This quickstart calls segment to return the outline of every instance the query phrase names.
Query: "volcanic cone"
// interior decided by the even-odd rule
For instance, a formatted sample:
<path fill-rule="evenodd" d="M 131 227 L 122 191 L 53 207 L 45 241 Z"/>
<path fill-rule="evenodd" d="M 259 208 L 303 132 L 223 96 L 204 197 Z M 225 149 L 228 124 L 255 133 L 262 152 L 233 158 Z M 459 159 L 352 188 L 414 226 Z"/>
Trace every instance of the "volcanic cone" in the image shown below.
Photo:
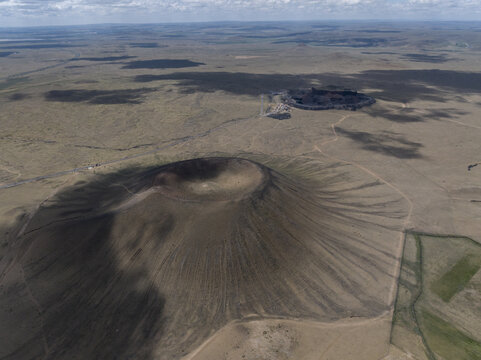
<path fill-rule="evenodd" d="M 39 356 L 50 359 L 177 359 L 188 353 L 214 332 L 231 321 L 249 316 L 304 319 L 326 321 L 353 316 L 373 317 L 388 309 L 388 294 L 392 278 L 394 258 L 390 254 L 395 240 L 378 236 L 387 228 L 394 228 L 403 214 L 400 198 L 380 182 L 369 182 L 351 175 L 349 165 L 314 162 L 271 161 L 276 170 L 255 161 L 237 158 L 205 158 L 183 161 L 155 168 L 127 170 L 73 186 L 42 207 L 26 228 L 22 240 L 24 245 L 15 260 L 26 281 L 9 274 L 4 305 L 15 303 L 15 299 L 34 298 L 33 304 L 18 305 L 12 317 L 24 319 L 30 327 L 12 330 L 9 353 L 6 358 L 31 359 Z"/>

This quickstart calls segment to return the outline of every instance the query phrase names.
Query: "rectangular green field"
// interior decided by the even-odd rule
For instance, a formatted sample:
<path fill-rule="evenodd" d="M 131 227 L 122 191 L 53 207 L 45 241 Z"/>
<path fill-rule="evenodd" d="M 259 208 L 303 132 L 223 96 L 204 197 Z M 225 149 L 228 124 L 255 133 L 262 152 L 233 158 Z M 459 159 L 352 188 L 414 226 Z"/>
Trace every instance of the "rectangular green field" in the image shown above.
<path fill-rule="evenodd" d="M 454 295 L 463 289 L 466 285 L 481 267 L 481 257 L 472 255 L 467 255 L 461 259 L 447 272 L 440 278 L 431 285 L 431 290 L 445 302 L 449 302 Z"/>

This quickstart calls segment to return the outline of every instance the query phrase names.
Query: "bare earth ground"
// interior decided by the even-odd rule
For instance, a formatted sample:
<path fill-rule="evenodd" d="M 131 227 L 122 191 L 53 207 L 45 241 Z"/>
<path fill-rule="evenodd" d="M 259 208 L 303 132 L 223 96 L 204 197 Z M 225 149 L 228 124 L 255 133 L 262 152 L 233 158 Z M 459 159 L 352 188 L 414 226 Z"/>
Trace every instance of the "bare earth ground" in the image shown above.
<path fill-rule="evenodd" d="M 68 47 L 27 48 L 19 42 L 14 54 L 0 58 L 0 218 L 3 224 L 0 251 L 0 359 L 64 358 L 70 355 L 60 351 L 82 345 L 82 334 L 68 333 L 60 342 L 62 327 L 55 327 L 48 306 L 52 304 L 31 266 L 42 251 L 35 234 L 37 224 L 45 225 L 56 207 L 78 212 L 76 204 L 66 206 L 62 199 L 71 185 L 81 188 L 99 176 L 117 173 L 129 167 L 155 166 L 192 158 L 216 156 L 242 157 L 264 164 L 290 179 L 328 179 L 327 173 L 340 180 L 329 184 L 331 191 L 346 193 L 344 208 L 356 209 L 353 223 L 336 223 L 330 230 L 363 241 L 384 254 L 375 260 L 380 269 L 366 271 L 375 278 L 361 293 L 379 297 L 373 306 L 359 306 L 337 285 L 326 286 L 343 307 L 341 311 L 322 310 L 323 300 L 315 300 L 298 290 L 282 300 L 283 310 L 266 310 L 268 298 L 246 300 L 246 310 L 228 313 L 202 327 L 194 336 L 188 332 L 205 315 L 194 295 L 183 304 L 178 294 L 171 303 L 169 296 L 176 289 L 158 279 L 169 279 L 152 259 L 146 262 L 133 251 L 112 240 L 116 274 L 156 269 L 162 274 L 127 286 L 140 289 L 154 288 L 165 296 L 164 318 L 185 309 L 198 309 L 179 323 L 166 321 L 172 332 L 166 337 L 159 332 L 151 343 L 144 346 L 142 336 L 121 329 L 118 338 L 134 338 L 120 358 L 132 349 L 149 347 L 144 358 L 229 359 L 397 359 L 424 358 L 417 339 L 406 333 L 403 347 L 391 343 L 391 324 L 404 245 L 404 230 L 438 234 L 462 235 L 481 242 L 481 166 L 467 167 L 481 162 L 479 149 L 481 93 L 480 53 L 481 39 L 480 24 L 442 24 L 434 30 L 425 24 L 347 24 L 323 27 L 296 23 L 275 25 L 281 29 L 208 25 L 144 27 L 114 28 L 112 32 L 99 28 L 96 36 L 72 32 L 75 39 Z M 279 120 L 259 116 L 260 94 L 283 89 L 331 85 L 354 88 L 376 98 L 376 105 L 356 111 L 329 111 L 313 112 L 293 109 L 291 119 Z M 297 299 L 310 310 L 297 315 L 288 310 L 291 299 Z M 475 329 L 471 318 L 457 319 L 456 328 Z M 366 209 L 381 199 L 388 199 L 376 215 Z M 194 63 L 178 62 L 137 63 L 154 59 L 188 60 Z M 107 337 L 96 345 L 106 349 L 117 344 Z M 55 176 L 10 187 L 18 182 L 46 175 Z M 103 323 L 92 328 L 102 334 L 112 329 Z M 335 268 L 354 271 L 350 264 L 333 262 Z M 54 42 L 67 43 L 62 33 L 55 32 Z M 159 47 L 137 47 L 133 43 L 156 43 Z M 119 226 L 132 221 L 120 216 L 114 222 Z M 20 32 L 9 37 L 33 38 Z M 38 32 L 35 39 L 53 34 Z M 469 310 L 479 316 L 479 308 Z M 442 353 L 431 355 L 443 360 Z M 299 221 L 301 229 L 310 227 Z M 58 174 L 76 168 L 81 170 Z"/>

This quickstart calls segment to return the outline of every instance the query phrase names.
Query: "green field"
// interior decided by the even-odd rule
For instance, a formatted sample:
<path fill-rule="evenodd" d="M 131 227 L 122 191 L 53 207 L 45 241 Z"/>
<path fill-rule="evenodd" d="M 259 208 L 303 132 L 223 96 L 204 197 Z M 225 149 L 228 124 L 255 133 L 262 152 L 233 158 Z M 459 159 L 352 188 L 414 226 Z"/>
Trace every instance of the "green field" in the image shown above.
<path fill-rule="evenodd" d="M 422 311 L 422 330 L 429 346 L 435 353 L 440 355 L 445 359 L 468 360 L 481 359 L 481 343 L 471 338 L 444 320 L 424 309 Z"/>
<path fill-rule="evenodd" d="M 481 257 L 471 255 L 467 255 L 460 260 L 447 272 L 441 277 L 438 281 L 434 282 L 431 289 L 435 293 L 446 302 L 449 302 L 452 297 L 457 293 L 462 290 L 465 286 L 477 272 L 481 266 Z"/>
<path fill-rule="evenodd" d="M 417 358 L 434 360 L 441 359 L 472 360 L 481 359 L 481 343 L 478 330 L 481 318 L 476 301 L 469 301 L 474 293 L 479 295 L 480 287 L 475 277 L 481 266 L 481 245 L 468 238 L 452 236 L 448 237 L 414 233 L 407 233 L 406 238 L 392 328 L 391 343 L 401 349 L 412 354 Z"/>

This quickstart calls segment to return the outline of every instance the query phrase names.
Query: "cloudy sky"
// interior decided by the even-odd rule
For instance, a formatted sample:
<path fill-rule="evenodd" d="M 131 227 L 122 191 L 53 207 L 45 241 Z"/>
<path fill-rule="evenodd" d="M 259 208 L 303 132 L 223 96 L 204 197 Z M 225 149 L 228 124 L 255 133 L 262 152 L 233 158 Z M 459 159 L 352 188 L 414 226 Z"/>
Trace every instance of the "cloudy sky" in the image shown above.
<path fill-rule="evenodd" d="M 223 20 L 315 20 L 338 19 L 367 19 L 464 20 L 481 20 L 481 0 L 0 0 L 0 26 L 54 25 L 65 24 L 79 24 L 109 22 L 133 23 L 142 22 L 216 21 Z"/>

